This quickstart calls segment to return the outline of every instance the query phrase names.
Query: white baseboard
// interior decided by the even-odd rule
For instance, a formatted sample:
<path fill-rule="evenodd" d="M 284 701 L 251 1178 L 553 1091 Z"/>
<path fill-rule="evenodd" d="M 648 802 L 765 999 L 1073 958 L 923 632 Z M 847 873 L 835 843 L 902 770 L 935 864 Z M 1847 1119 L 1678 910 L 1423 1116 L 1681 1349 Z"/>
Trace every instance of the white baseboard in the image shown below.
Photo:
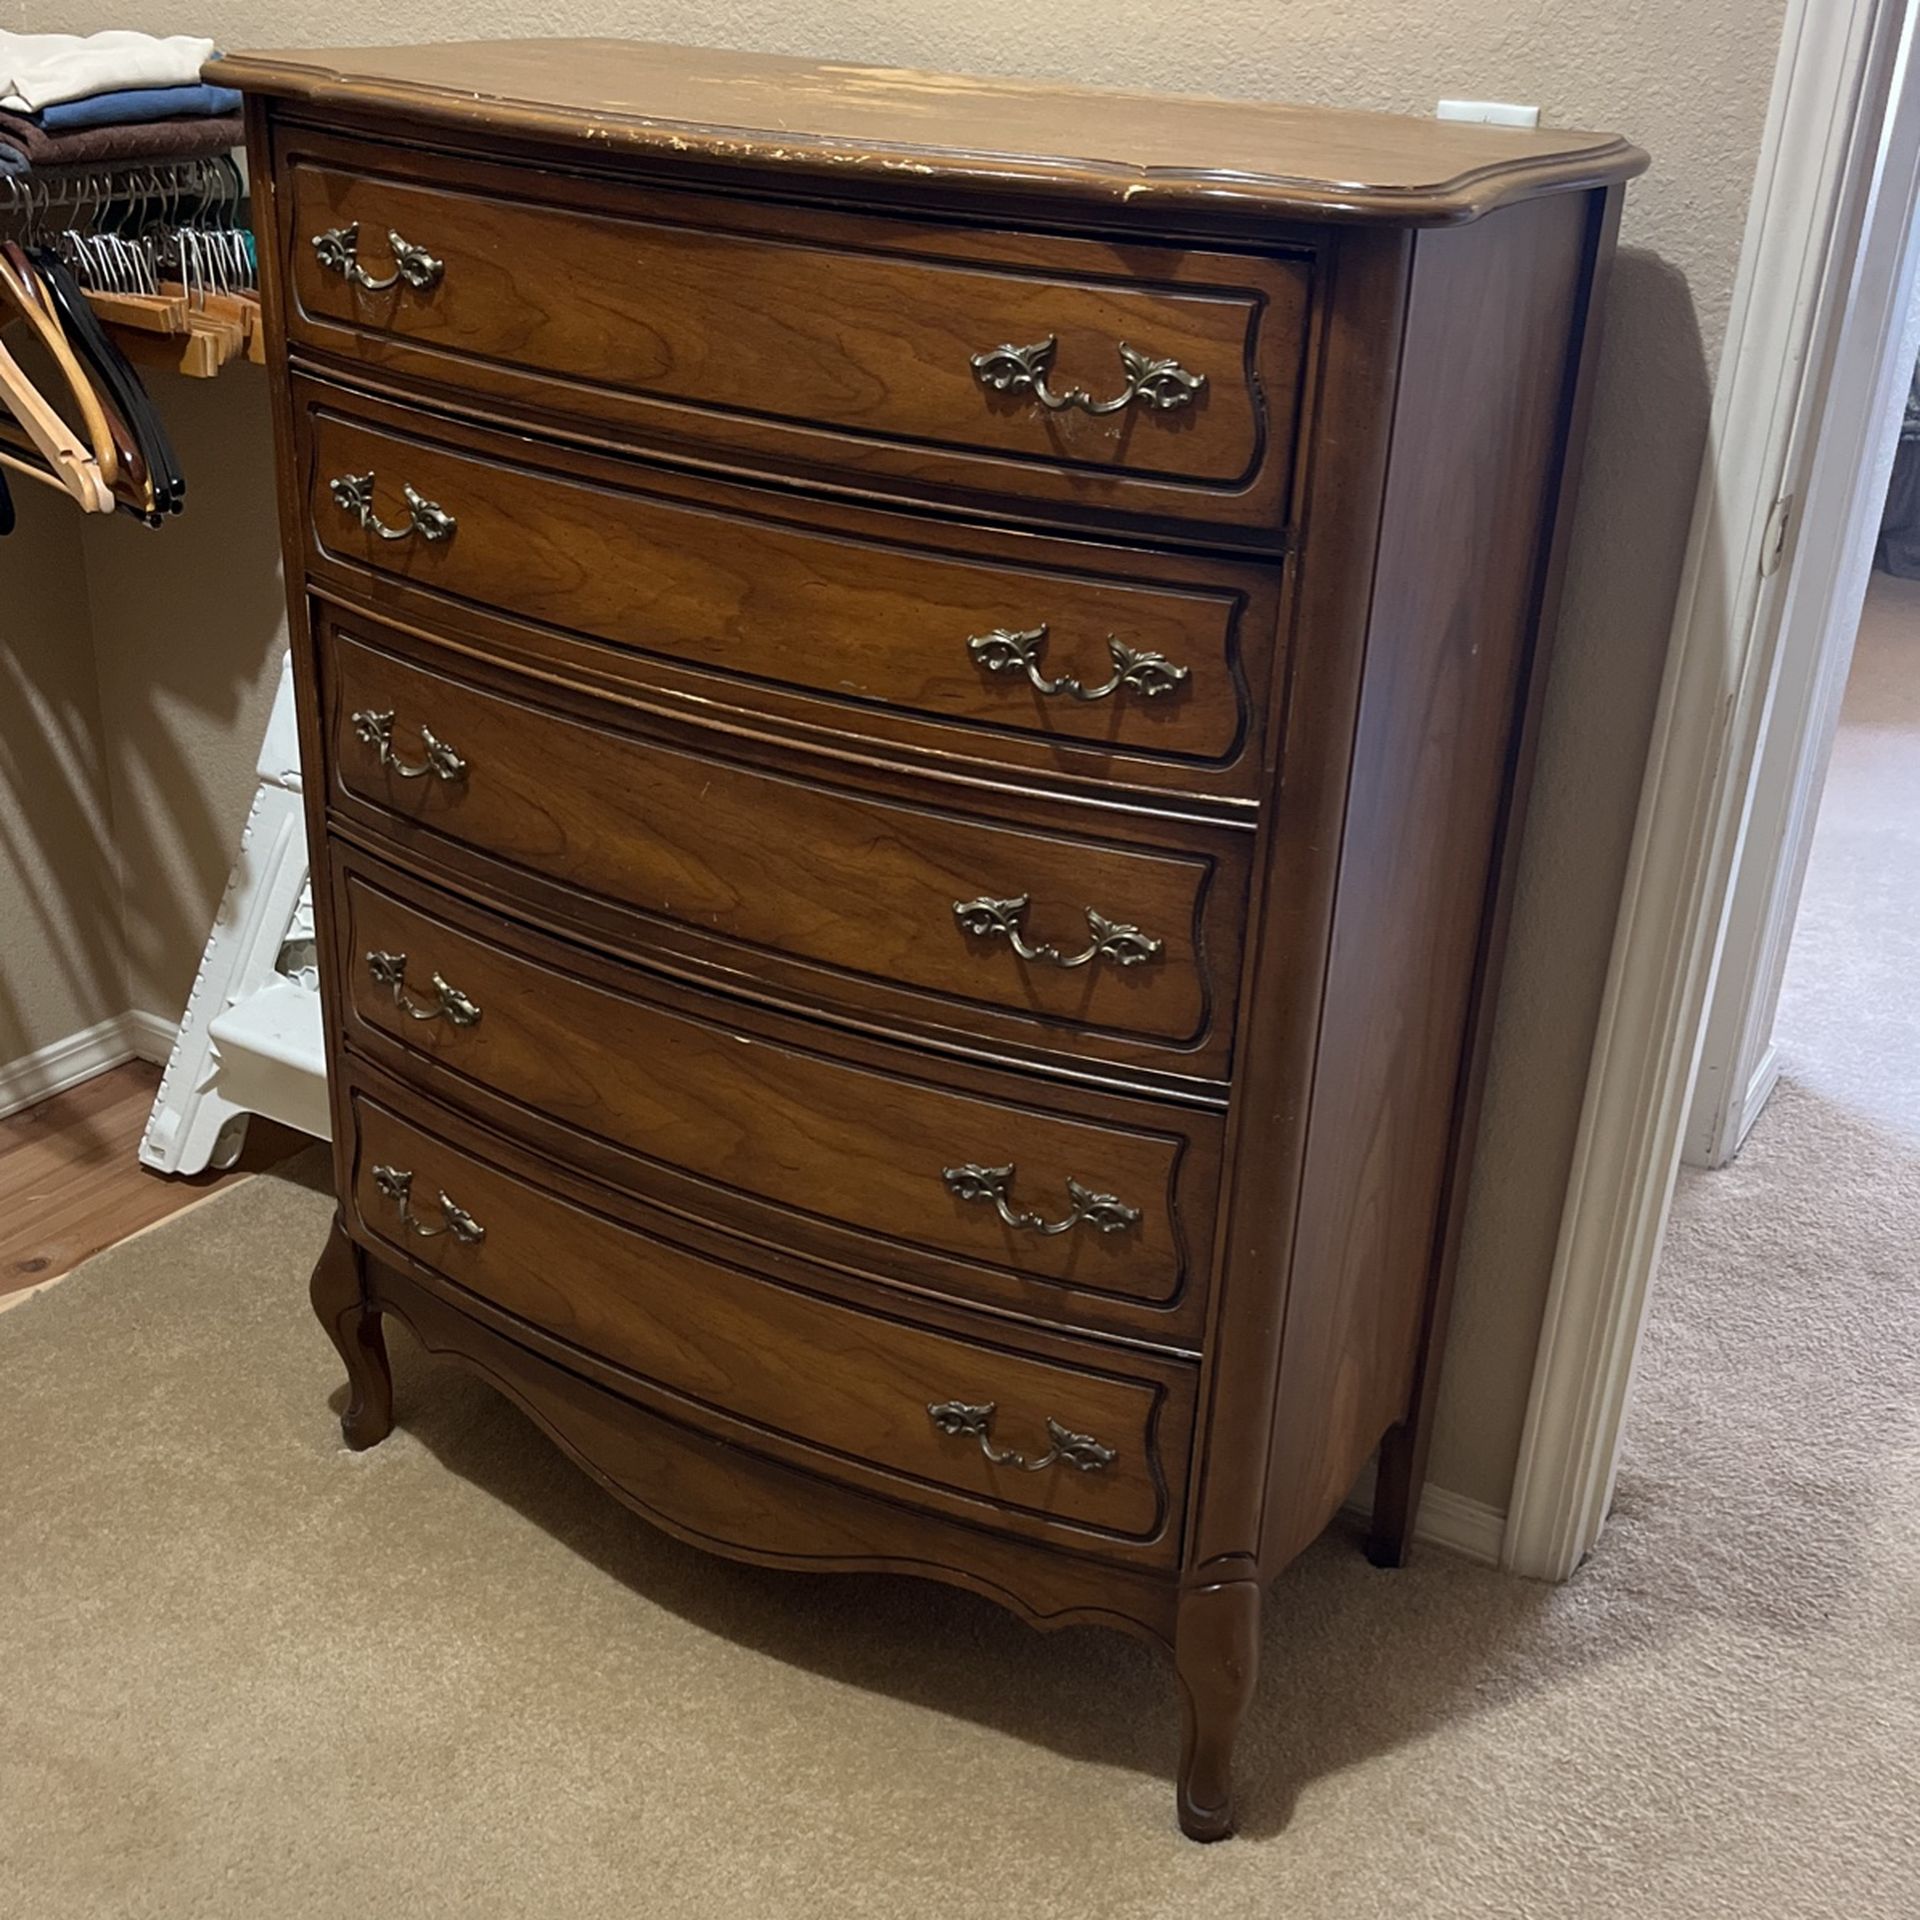
<path fill-rule="evenodd" d="M 1740 1150 L 1768 1103 L 1781 1078 L 1781 1063 L 1777 1043 L 1770 1040 L 1750 1079 L 1731 1130 L 1731 1142 L 1727 1158 L 1731 1159 Z"/>
<path fill-rule="evenodd" d="M 124 1017 L 134 1057 L 151 1063 L 164 1065 L 170 1057 L 179 1032 L 179 1022 L 150 1012 L 131 1010 Z"/>
<path fill-rule="evenodd" d="M 163 1062 L 170 1053 L 176 1026 L 161 1016 L 131 1011 L 112 1017 L 0 1067 L 0 1119 L 69 1090 L 103 1072 L 135 1059 Z"/>
<path fill-rule="evenodd" d="M 129 1027 L 129 1015 L 115 1015 L 0 1068 L 0 1118 L 70 1089 L 102 1072 L 136 1057 Z"/>
<path fill-rule="evenodd" d="M 1429 1482 L 1422 1491 L 1415 1531 L 1416 1542 L 1438 1548 L 1483 1565 L 1496 1566 L 1500 1563 L 1506 1526 L 1505 1512 Z M 1371 1462 L 1350 1495 L 1343 1512 L 1364 1524 L 1369 1519 L 1375 1470 Z"/>

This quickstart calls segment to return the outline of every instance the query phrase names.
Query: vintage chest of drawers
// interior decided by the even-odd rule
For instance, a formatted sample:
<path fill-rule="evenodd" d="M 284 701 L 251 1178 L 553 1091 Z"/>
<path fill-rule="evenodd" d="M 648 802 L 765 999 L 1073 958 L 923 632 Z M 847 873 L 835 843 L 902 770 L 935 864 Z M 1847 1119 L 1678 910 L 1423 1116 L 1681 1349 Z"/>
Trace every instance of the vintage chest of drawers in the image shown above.
<path fill-rule="evenodd" d="M 381 1316 L 479 1368 L 617 1494 L 662 1526 L 721 1551 L 797 1568 L 904 1568 L 970 1585 L 1043 1625 L 1103 1620 L 1170 1646 L 1186 1702 L 1178 1810 L 1196 1837 L 1229 1829 L 1229 1749 L 1254 1682 L 1262 1585 L 1323 1527 L 1377 1447 L 1374 1556 L 1397 1561 L 1412 1523 L 1593 331 L 1623 184 L 1645 160 L 1617 139 L 944 79 L 618 43 L 530 43 L 229 57 L 216 77 L 246 90 L 275 385 L 283 520 L 323 945 L 341 1214 L 312 1295 L 351 1375 L 347 1440 L 371 1446 L 393 1421 Z"/>

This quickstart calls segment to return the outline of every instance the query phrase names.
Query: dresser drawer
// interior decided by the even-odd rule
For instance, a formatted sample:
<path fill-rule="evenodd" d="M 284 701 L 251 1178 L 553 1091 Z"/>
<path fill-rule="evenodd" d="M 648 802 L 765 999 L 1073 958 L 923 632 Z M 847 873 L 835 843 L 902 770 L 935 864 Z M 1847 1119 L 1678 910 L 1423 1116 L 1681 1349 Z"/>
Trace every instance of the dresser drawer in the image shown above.
<path fill-rule="evenodd" d="M 489 1154 L 456 1143 L 429 1107 L 407 1116 L 357 1087 L 348 1097 L 351 1207 L 361 1238 L 421 1266 L 517 1321 L 630 1378 L 634 1396 L 704 1419 L 749 1445 L 997 1527 L 1061 1534 L 1066 1544 L 1127 1543 L 1137 1555 L 1172 1560 L 1193 1417 L 1195 1369 L 1181 1361 L 1048 1339 L 1038 1351 L 1017 1350 L 985 1326 L 977 1337 L 908 1320 L 751 1273 L 723 1258 L 659 1236 L 556 1170 L 523 1160 L 517 1173 Z M 1022 1454 L 1037 1470 L 990 1458 L 990 1451 Z"/>
<path fill-rule="evenodd" d="M 349 1044 L 448 1098 L 498 1095 L 481 1116 L 509 1128 L 553 1122 L 554 1150 L 578 1152 L 582 1132 L 624 1149 L 603 1175 L 694 1216 L 930 1289 L 1088 1327 L 1198 1347 L 1218 1180 L 1222 1117 L 973 1072 L 971 1088 L 930 1079 L 925 1057 L 870 1045 L 853 1058 L 821 1050 L 803 1029 L 739 1024 L 737 1009 L 563 947 L 379 871 L 339 847 L 335 895 Z"/>
<path fill-rule="evenodd" d="M 680 662 L 731 682 L 715 690 L 749 707 L 768 682 L 842 702 L 830 723 L 850 732 L 905 714 L 947 724 L 940 749 L 1125 781 L 1142 758 L 1178 763 L 1152 780 L 1251 796 L 1260 776 L 1255 715 L 1263 711 L 1277 637 L 1278 567 L 1050 542 L 1053 566 L 1034 564 L 1033 537 L 946 527 L 554 451 L 530 465 L 525 443 L 394 408 L 341 410 L 339 391 L 300 385 L 313 565 L 370 595 L 398 581 L 608 644 L 598 671 L 640 689 L 676 684 L 658 668 Z"/>
<path fill-rule="evenodd" d="M 295 135 L 283 153 L 283 189 L 289 197 L 289 329 L 294 345 L 561 418 L 641 430 L 658 444 L 691 452 L 880 475 L 917 487 L 1256 528 L 1271 540 L 1283 520 L 1305 346 L 1309 269 L 1304 260 L 939 226 L 583 180 Z"/>
<path fill-rule="evenodd" d="M 1184 829 L 1209 852 L 1027 828 L 950 809 L 990 798 L 983 789 L 865 791 L 627 731 L 616 709 L 563 710 L 525 698 L 520 687 L 456 679 L 335 629 L 323 654 L 333 806 L 400 844 L 479 855 L 558 885 L 540 904 L 567 915 L 583 895 L 641 916 L 634 933 L 679 952 L 682 933 L 708 950 L 721 941 L 736 982 L 782 984 L 804 966 L 812 1005 L 917 1009 L 917 1017 L 970 1031 L 993 1016 L 1031 1045 L 1097 1057 L 1122 1047 L 1159 1056 L 1169 1070 L 1225 1077 L 1250 833 Z M 1108 810 L 1059 806 L 1052 813 L 1111 832 L 1123 823 Z M 1138 820 L 1142 833 L 1170 831 L 1156 820 Z"/>

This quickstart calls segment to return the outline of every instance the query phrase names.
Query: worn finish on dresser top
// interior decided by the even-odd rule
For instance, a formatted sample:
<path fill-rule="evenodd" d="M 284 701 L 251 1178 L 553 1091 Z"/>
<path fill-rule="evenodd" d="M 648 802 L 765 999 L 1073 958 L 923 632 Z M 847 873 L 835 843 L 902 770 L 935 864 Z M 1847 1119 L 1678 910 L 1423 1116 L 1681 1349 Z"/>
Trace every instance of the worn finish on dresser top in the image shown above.
<path fill-rule="evenodd" d="M 895 1567 L 971 1585 L 1044 1626 L 1102 1620 L 1169 1645 L 1184 1695 L 1179 1818 L 1197 1838 L 1229 1831 L 1231 1742 L 1254 1683 L 1262 1591 L 1381 1452 L 1371 1552 L 1397 1562 L 1412 1528 L 1594 331 L 1622 188 L 1645 158 L 1617 139 L 865 70 L 620 43 L 533 43 L 229 57 L 217 77 L 248 90 L 335 1106 L 340 1217 L 312 1296 L 349 1369 L 348 1442 L 373 1445 L 393 1421 L 381 1315 L 478 1368 L 640 1513 L 716 1550 L 797 1568 Z"/>

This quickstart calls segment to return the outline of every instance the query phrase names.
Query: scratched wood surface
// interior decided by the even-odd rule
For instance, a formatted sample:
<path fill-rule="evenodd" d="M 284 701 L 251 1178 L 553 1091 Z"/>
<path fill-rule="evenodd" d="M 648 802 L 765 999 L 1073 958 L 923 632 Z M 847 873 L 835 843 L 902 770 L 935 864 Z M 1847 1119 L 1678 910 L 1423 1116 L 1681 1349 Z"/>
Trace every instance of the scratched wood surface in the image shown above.
<path fill-rule="evenodd" d="M 395 109 L 424 124 L 589 139 L 597 146 L 692 159 L 761 161 L 799 170 L 899 178 L 916 187 L 944 178 L 1149 203 L 1157 213 L 1224 198 L 1278 213 L 1411 223 L 1453 223 L 1546 190 L 1610 184 L 1643 171 L 1647 157 L 1616 135 L 1552 129 L 1517 130 L 1379 114 L 927 73 L 601 38 L 354 49 L 239 52 L 212 63 L 211 79 L 316 108 Z"/>

